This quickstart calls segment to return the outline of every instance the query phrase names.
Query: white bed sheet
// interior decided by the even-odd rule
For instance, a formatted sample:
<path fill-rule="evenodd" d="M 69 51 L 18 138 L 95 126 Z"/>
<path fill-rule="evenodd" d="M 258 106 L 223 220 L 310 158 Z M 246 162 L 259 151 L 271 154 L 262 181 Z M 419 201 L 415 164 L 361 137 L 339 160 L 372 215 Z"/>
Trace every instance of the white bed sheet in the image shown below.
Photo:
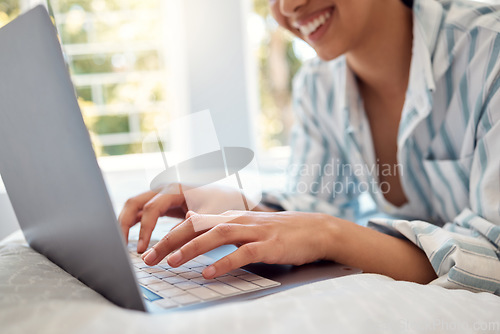
<path fill-rule="evenodd" d="M 398 282 L 381 275 L 366 274 L 349 276 L 311 284 L 256 300 L 229 304 L 200 310 L 154 315 L 122 309 L 112 304 L 27 246 L 19 231 L 0 242 L 0 333 L 191 333 L 322 333 L 500 333 L 500 297 L 485 293 L 475 293 L 459 290 L 449 290 L 436 286 L 426 286 L 405 282 Z"/>

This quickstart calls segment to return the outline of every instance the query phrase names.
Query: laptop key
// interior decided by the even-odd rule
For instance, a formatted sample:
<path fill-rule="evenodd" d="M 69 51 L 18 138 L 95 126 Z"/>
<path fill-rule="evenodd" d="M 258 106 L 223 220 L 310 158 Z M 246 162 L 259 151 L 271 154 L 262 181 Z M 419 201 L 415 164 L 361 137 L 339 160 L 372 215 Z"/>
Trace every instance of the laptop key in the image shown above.
<path fill-rule="evenodd" d="M 198 277 L 200 278 L 196 278 L 189 280 L 197 284 L 201 285 L 210 283 L 217 282 L 215 279 L 208 279 L 208 280 L 202 277 Z"/>
<path fill-rule="evenodd" d="M 158 306 L 166 309 L 176 307 L 179 305 L 172 300 L 167 298 L 163 298 L 165 299 L 161 299 L 154 302 L 153 303 Z"/>
<path fill-rule="evenodd" d="M 255 274 L 249 273 L 246 274 L 238 276 L 238 278 L 243 279 L 247 281 L 254 281 L 262 278 L 262 277 Z"/>
<path fill-rule="evenodd" d="M 162 280 L 169 283 L 174 284 L 187 281 L 187 280 L 179 276 L 174 276 L 170 277 L 164 278 Z"/>
<path fill-rule="evenodd" d="M 200 299 L 197 297 L 193 295 L 189 294 L 185 293 L 187 294 L 184 294 L 172 297 L 171 299 L 177 303 L 184 305 L 192 304 L 193 303 L 200 302 Z"/>
<path fill-rule="evenodd" d="M 246 281 L 241 279 L 237 277 L 228 276 L 226 277 L 220 277 L 216 280 L 218 280 L 224 283 L 231 285 L 231 286 L 244 291 L 248 291 L 257 289 L 261 286 Z"/>
<path fill-rule="evenodd" d="M 263 278 L 261 278 L 257 280 L 253 280 L 252 283 L 256 284 L 262 287 L 268 287 L 272 286 L 279 285 L 279 283 L 271 280 L 269 279 Z"/>
<path fill-rule="evenodd" d="M 241 292 L 241 290 L 235 288 L 229 285 L 219 282 L 215 282 L 217 283 L 211 283 L 204 285 L 204 286 L 217 292 L 222 295 L 226 296 L 236 294 Z"/>
<path fill-rule="evenodd" d="M 148 273 L 140 271 L 141 272 L 136 272 L 135 274 L 137 279 L 148 277 L 150 277 L 152 276 Z"/>
<path fill-rule="evenodd" d="M 173 268 L 169 265 L 168 264 L 166 261 L 164 263 L 163 261 L 159 263 L 158 266 L 166 270 Z"/>
<path fill-rule="evenodd" d="M 233 276 L 238 276 L 248 274 L 249 272 L 240 268 L 233 270 L 227 273 L 230 275 Z"/>
<path fill-rule="evenodd" d="M 175 287 L 171 287 L 171 288 L 163 290 L 158 291 L 157 293 L 161 296 L 165 298 L 172 298 L 172 297 L 180 295 L 185 294 L 185 291 L 181 289 Z"/>
<path fill-rule="evenodd" d="M 180 273 L 179 276 L 180 276 L 187 279 L 192 279 L 202 277 L 202 274 L 197 272 L 189 271 L 190 272 Z"/>
<path fill-rule="evenodd" d="M 191 269 L 199 267 L 203 267 L 206 266 L 202 264 L 192 260 L 191 260 L 187 262 L 182 265 L 184 267 L 190 268 Z"/>
<path fill-rule="evenodd" d="M 182 267 L 172 268 L 168 270 L 171 272 L 177 274 L 183 273 L 191 271 L 189 268 L 181 266 Z"/>
<path fill-rule="evenodd" d="M 208 300 L 216 298 L 220 296 L 220 294 L 213 290 L 209 289 L 205 287 L 200 287 L 192 289 L 191 289 L 186 292 L 188 292 L 203 300 Z"/>
<path fill-rule="evenodd" d="M 139 263 L 143 262 L 141 258 L 135 257 L 131 257 L 130 259 L 132 263 Z"/>
<path fill-rule="evenodd" d="M 161 279 L 169 277 L 173 277 L 177 275 L 175 274 L 165 270 L 161 271 L 163 272 L 156 272 L 152 274 L 154 276 Z"/>
<path fill-rule="evenodd" d="M 140 269 L 148 268 L 149 266 L 143 262 L 141 263 L 133 263 L 133 266 Z"/>
<path fill-rule="evenodd" d="M 166 271 L 164 269 L 156 266 L 155 267 L 145 268 L 144 267 L 143 271 L 151 274 L 158 272 L 161 272 Z"/>
<path fill-rule="evenodd" d="M 155 277 L 151 276 L 149 277 L 140 278 L 139 277 L 138 282 L 144 285 L 148 285 L 150 284 L 162 282 L 161 280 Z"/>
<path fill-rule="evenodd" d="M 189 281 L 186 282 L 183 282 L 175 284 L 174 285 L 174 286 L 179 288 L 183 290 L 187 290 L 199 287 L 201 286 L 193 282 Z"/>
<path fill-rule="evenodd" d="M 173 287 L 171 284 L 161 281 L 157 283 L 154 283 L 147 285 L 148 288 L 155 291 L 160 291 L 169 289 Z"/>
<path fill-rule="evenodd" d="M 213 259 L 209 257 L 204 255 L 201 255 L 197 257 L 192 260 L 194 261 L 204 265 L 210 265 L 214 263 L 214 259 Z"/>

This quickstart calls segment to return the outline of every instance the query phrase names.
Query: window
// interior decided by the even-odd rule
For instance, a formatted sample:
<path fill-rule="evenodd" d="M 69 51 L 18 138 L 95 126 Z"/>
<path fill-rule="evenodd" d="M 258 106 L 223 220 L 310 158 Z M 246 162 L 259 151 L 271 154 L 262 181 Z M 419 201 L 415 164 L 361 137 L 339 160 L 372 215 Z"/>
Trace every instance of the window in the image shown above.
<path fill-rule="evenodd" d="M 167 116 L 180 103 L 174 100 L 180 87 L 172 87 L 175 80 L 168 66 L 172 63 L 171 55 L 181 47 L 168 40 L 169 22 L 165 19 L 167 8 L 174 1 L 156 0 L 147 1 L 133 0 L 50 0 L 49 4 L 53 13 L 84 117 L 98 155 L 116 155 L 140 152 L 143 134 L 150 131 L 158 115 Z M 257 85 L 249 88 L 258 90 L 257 117 L 253 117 L 259 133 L 257 147 L 269 148 L 286 145 L 292 120 L 290 109 L 290 93 L 291 79 L 304 60 L 313 54 L 305 45 L 281 30 L 270 16 L 267 0 L 251 0 L 248 9 L 248 34 L 256 52 L 253 64 L 258 66 Z M 4 25 L 19 14 L 19 6 L 29 8 L 41 0 L 5 0 L 0 5 L 0 26 Z M 195 6 L 197 1 L 189 1 L 189 6 Z M 194 103 L 201 108 L 205 108 L 204 103 Z M 221 1 L 220 11 L 226 10 Z M 191 96 L 191 100 L 198 98 Z"/>
<path fill-rule="evenodd" d="M 315 51 L 304 42 L 296 38 L 290 33 L 280 28 L 271 15 L 269 7 L 269 0 L 253 0 L 253 11 L 250 15 L 249 25 L 248 29 L 252 40 L 256 44 L 257 50 L 256 55 L 259 71 L 260 118 L 259 116 L 260 141 L 263 148 L 268 149 L 287 145 L 290 131 L 293 121 L 293 116 L 291 110 L 291 87 L 293 78 L 303 62 L 315 56 Z"/>
<path fill-rule="evenodd" d="M 50 0 L 50 4 L 60 36 L 76 90 L 83 115 L 92 137 L 95 148 L 98 155 L 117 155 L 140 152 L 143 133 L 149 131 L 157 116 L 169 110 L 171 98 L 168 94 L 169 72 L 167 66 L 166 40 L 164 32 L 163 1 L 159 0 L 142 1 L 136 0 Z"/>

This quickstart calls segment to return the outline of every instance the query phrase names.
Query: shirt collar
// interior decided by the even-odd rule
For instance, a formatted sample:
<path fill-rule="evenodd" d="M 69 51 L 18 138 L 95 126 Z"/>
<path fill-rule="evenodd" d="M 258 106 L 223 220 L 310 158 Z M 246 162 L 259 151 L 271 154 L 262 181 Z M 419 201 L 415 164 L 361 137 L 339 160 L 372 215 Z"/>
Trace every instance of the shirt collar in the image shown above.
<path fill-rule="evenodd" d="M 403 146 L 406 141 L 412 134 L 417 125 L 430 114 L 433 104 L 433 93 L 436 88 L 433 67 L 433 57 L 444 16 L 443 15 L 444 11 L 440 3 L 435 0 L 416 0 L 414 7 L 413 38 L 412 58 L 411 62 L 409 82 L 399 128 L 398 137 L 398 147 Z"/>
<path fill-rule="evenodd" d="M 443 21 L 444 15 L 444 10 L 440 2 L 435 0 L 415 0 L 413 9 L 414 21 L 414 33 L 416 29 L 420 30 L 425 45 L 431 57 L 433 56 L 435 50 L 438 37 Z"/>
<path fill-rule="evenodd" d="M 442 5 L 437 0 L 415 0 L 413 11 L 414 16 L 413 31 L 414 39 L 412 57 L 412 67 L 411 71 L 418 71 L 424 74 L 425 87 L 418 87 L 421 89 L 426 89 L 432 92 L 435 90 L 435 82 L 432 67 L 432 60 L 435 51 L 439 33 L 443 22 L 444 12 Z"/>

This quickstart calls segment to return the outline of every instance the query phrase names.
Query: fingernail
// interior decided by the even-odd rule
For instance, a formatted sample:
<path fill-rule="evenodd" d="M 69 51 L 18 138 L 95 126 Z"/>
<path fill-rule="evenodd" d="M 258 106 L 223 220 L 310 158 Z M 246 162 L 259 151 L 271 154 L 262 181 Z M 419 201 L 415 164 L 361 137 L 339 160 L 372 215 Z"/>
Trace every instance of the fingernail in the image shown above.
<path fill-rule="evenodd" d="M 153 248 L 152 247 L 146 256 L 145 255 L 144 262 L 148 263 L 152 263 L 157 259 L 158 255 L 155 249 Z"/>
<path fill-rule="evenodd" d="M 150 253 L 153 248 L 152 248 L 148 250 L 141 255 L 141 258 L 144 260 L 146 256 Z"/>
<path fill-rule="evenodd" d="M 214 266 L 210 265 L 204 271 L 203 269 L 203 274 L 205 278 L 211 278 L 215 275 L 216 269 L 215 270 Z"/>
<path fill-rule="evenodd" d="M 141 238 L 138 242 L 137 246 L 137 250 L 139 253 L 141 249 L 142 250 L 144 246 L 144 240 L 142 239 Z"/>
<path fill-rule="evenodd" d="M 175 266 L 176 265 L 178 265 L 182 260 L 182 255 L 180 251 L 180 250 L 173 253 L 173 254 L 168 257 L 168 263 Z"/>

